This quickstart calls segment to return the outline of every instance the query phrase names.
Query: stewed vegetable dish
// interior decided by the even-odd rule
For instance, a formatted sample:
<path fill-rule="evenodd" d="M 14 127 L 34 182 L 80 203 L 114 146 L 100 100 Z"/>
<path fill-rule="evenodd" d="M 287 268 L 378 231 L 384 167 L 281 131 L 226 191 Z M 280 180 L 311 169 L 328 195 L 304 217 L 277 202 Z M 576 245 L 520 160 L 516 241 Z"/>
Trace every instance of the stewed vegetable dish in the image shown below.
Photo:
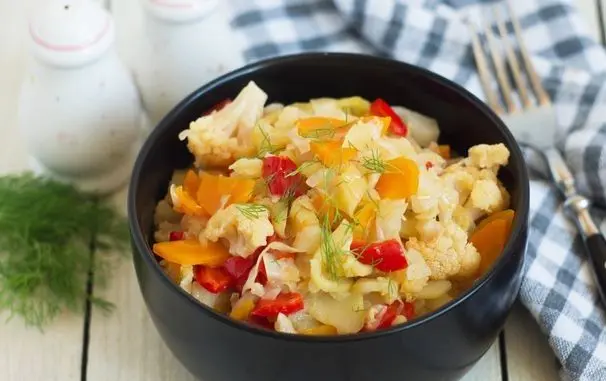
<path fill-rule="evenodd" d="M 191 168 L 175 172 L 164 199 L 158 203 L 155 213 L 156 228 L 153 249 L 167 275 L 198 301 L 234 319 L 283 333 L 309 335 L 332 335 L 374 331 L 400 324 L 435 310 L 455 298 L 491 267 L 509 239 L 514 213 L 509 207 L 509 193 L 496 176 L 500 168 L 508 163 L 509 151 L 503 144 L 472 146 L 465 156 L 456 157 L 448 145 L 438 144 L 439 130 L 436 120 L 403 107 L 393 106 L 382 99 L 367 100 L 357 96 L 345 98 L 320 98 L 288 105 L 267 102 L 268 95 L 252 81 L 232 100 L 225 100 L 201 116 L 179 135 L 195 158 Z"/>

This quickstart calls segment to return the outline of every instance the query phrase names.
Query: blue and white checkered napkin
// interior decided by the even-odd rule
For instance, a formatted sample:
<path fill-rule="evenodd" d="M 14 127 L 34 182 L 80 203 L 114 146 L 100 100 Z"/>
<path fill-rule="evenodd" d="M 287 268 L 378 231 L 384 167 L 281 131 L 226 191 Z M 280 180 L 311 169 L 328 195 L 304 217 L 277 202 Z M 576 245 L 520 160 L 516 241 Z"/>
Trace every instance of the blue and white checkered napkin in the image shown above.
<path fill-rule="evenodd" d="M 246 42 L 245 56 L 250 61 L 277 55 L 307 51 L 347 51 L 384 55 L 427 68 L 457 82 L 482 98 L 466 27 L 462 17 L 479 18 L 495 3 L 469 0 L 232 0 L 233 25 Z M 543 330 L 563 367 L 562 377 L 574 380 L 606 380 L 606 313 L 599 305 L 597 294 L 583 253 L 582 242 L 575 228 L 563 215 L 558 194 L 536 171 L 531 182 L 531 233 L 520 300 L 528 308 Z M 521 21 L 526 42 L 545 85 L 556 106 L 566 158 L 576 175 L 580 189 L 598 205 L 606 208 L 606 156 L 606 52 L 588 34 L 571 0 L 510 0 Z"/>

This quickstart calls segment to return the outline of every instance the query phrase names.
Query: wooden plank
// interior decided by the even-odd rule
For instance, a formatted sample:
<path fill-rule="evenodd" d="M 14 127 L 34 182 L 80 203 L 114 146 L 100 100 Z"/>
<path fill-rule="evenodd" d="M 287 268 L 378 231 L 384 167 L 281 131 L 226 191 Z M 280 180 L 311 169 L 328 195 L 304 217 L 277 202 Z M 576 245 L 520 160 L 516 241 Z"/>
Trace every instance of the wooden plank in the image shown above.
<path fill-rule="evenodd" d="M 116 309 L 110 316 L 98 311 L 93 311 L 90 326 L 89 355 L 87 381 L 129 381 L 133 380 L 160 381 L 171 380 L 196 381 L 176 360 L 162 341 L 149 316 L 143 301 L 136 278 L 132 262 L 129 258 L 122 262 L 112 275 L 112 281 L 104 291 L 95 290 L 95 296 L 102 296 L 116 305 Z M 120 210 L 126 213 L 126 196 L 127 190 L 123 189 L 112 198 Z"/>
<path fill-rule="evenodd" d="M 84 316 L 61 316 L 51 325 L 47 327 L 43 333 L 34 328 L 26 327 L 18 317 L 6 322 L 8 315 L 2 312 L 0 319 L 0 357 L 0 379 L 10 381 L 40 380 L 51 381 L 73 381 L 80 380 Z M 0 71 L 0 133 L 2 144 L 0 151 L 0 174 L 19 171 L 27 168 L 27 157 L 23 141 L 19 136 L 16 113 L 18 89 L 24 61 L 24 41 L 27 29 L 25 16 L 36 0 L 26 1 L 0 1 L 0 14 L 3 18 L 0 24 L 0 54 L 3 70 Z"/>
<path fill-rule="evenodd" d="M 461 381 L 508 381 L 506 380 L 502 380 L 502 373 L 500 359 L 499 341 L 498 343 L 498 339 L 484 356 L 470 371 Z"/>
<path fill-rule="evenodd" d="M 548 344 L 546 337 L 540 330 L 539 326 L 526 309 L 518 303 L 515 308 L 506 326 L 505 333 L 505 339 L 507 358 L 507 368 L 509 381 L 551 381 L 559 379 L 556 358 Z"/>

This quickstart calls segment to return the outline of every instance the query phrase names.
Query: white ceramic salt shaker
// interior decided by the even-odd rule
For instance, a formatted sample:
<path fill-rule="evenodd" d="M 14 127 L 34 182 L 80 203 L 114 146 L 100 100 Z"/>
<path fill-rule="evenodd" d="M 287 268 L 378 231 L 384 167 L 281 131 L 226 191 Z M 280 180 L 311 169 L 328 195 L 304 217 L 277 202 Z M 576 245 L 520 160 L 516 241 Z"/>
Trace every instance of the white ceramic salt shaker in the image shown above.
<path fill-rule="evenodd" d="M 183 98 L 193 91 L 216 77 L 240 66 L 244 63 L 239 42 L 229 26 L 228 2 L 215 0 L 142 0 L 145 11 L 142 46 L 135 68 L 136 80 L 149 118 L 154 125 Z"/>
<path fill-rule="evenodd" d="M 19 108 L 19 122 L 33 160 L 34 169 L 62 181 L 71 183 L 83 190 L 103 194 L 116 190 L 127 182 L 139 144 L 141 107 L 134 81 L 114 50 L 114 25 L 111 15 L 97 3 L 87 0 L 47 0 L 36 11 L 29 23 L 31 55 L 21 89 Z"/>

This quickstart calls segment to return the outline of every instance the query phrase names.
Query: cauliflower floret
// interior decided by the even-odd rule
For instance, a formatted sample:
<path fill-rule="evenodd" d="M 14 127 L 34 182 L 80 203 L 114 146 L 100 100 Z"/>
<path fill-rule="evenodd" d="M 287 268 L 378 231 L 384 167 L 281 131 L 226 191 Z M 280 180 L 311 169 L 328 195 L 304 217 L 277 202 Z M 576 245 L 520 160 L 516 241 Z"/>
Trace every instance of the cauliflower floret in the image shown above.
<path fill-rule="evenodd" d="M 510 155 L 509 151 L 503 143 L 493 145 L 481 144 L 471 147 L 468 152 L 469 163 L 479 168 L 489 168 L 497 166 L 502 166 L 507 164 Z"/>
<path fill-rule="evenodd" d="M 238 158 L 251 154 L 254 148 L 250 141 L 253 128 L 263 113 L 263 108 L 267 98 L 267 94 L 251 81 L 238 95 L 233 101 L 220 110 L 199 118 L 190 124 L 189 129 L 182 131 L 178 138 L 182 140 L 188 139 L 188 148 L 195 155 L 196 166 L 225 166 L 231 164 Z"/>
<path fill-rule="evenodd" d="M 475 247 L 470 243 L 466 243 L 464 250 L 460 253 L 460 258 L 461 268 L 458 275 L 462 277 L 469 277 L 475 274 L 479 268 L 481 260 L 481 256 Z"/>
<path fill-rule="evenodd" d="M 501 191 L 497 183 L 491 180 L 477 180 L 474 184 L 469 198 L 466 205 L 468 207 L 476 208 L 489 213 L 503 209 L 504 202 Z"/>
<path fill-rule="evenodd" d="M 242 158 L 235 161 L 231 166 L 230 164 L 229 169 L 233 171 L 232 176 L 236 177 L 251 178 L 255 179 L 262 177 L 262 167 L 263 163 L 261 159 L 255 158 Z"/>
<path fill-rule="evenodd" d="M 222 238 L 227 239 L 230 244 L 229 250 L 231 254 L 243 257 L 249 257 L 257 248 L 267 244 L 267 237 L 274 234 L 274 229 L 272 224 L 269 219 L 269 213 L 267 209 L 263 210 L 255 210 L 255 215 L 252 216 L 240 210 L 248 206 L 240 204 L 233 204 L 224 209 L 217 211 L 209 220 L 206 228 L 203 233 L 203 238 L 215 242 Z"/>
<path fill-rule="evenodd" d="M 416 194 L 411 197 L 411 209 L 417 214 L 417 218 L 424 219 L 431 219 L 438 215 L 439 211 L 439 199 L 444 189 L 444 185 L 439 177 L 433 173 L 422 171 L 419 176 L 419 186 Z"/>
<path fill-rule="evenodd" d="M 430 243 L 421 241 L 413 238 L 406 242 L 406 250 L 414 249 L 421 253 L 431 271 L 430 279 L 435 280 L 447 279 L 451 276 L 455 275 L 460 271 L 461 265 L 457 254 L 452 247 L 452 240 L 447 235 L 443 235 L 435 241 Z"/>

